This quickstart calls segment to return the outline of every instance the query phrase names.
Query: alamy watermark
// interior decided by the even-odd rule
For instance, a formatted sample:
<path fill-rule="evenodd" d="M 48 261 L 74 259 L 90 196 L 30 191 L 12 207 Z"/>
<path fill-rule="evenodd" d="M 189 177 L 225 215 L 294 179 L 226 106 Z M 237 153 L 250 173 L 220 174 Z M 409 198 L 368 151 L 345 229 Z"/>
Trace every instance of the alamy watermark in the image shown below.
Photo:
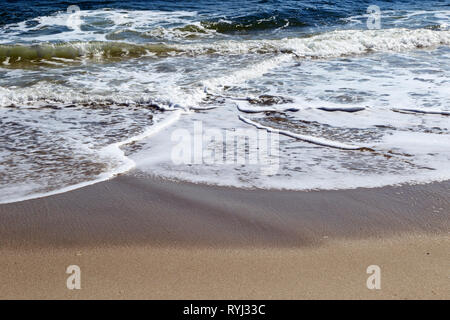
<path fill-rule="evenodd" d="M 67 289 L 72 290 L 80 290 L 81 288 L 81 270 L 79 266 L 77 265 L 69 265 L 66 270 L 66 274 L 67 274 L 71 275 L 67 278 L 66 283 L 66 285 Z"/>
<path fill-rule="evenodd" d="M 171 151 L 171 159 L 174 165 L 251 165 L 258 166 L 262 175 L 273 175 L 277 173 L 279 168 L 279 134 L 253 128 L 222 129 L 216 128 L 205 128 L 202 121 L 194 121 L 192 130 L 181 128 L 174 130 L 171 135 L 171 141 L 175 144 Z"/>
<path fill-rule="evenodd" d="M 371 5 L 367 8 L 368 18 L 366 24 L 368 29 L 381 29 L 381 10 L 379 6 L 375 5 Z"/>
<path fill-rule="evenodd" d="M 367 267 L 366 272 L 366 273 L 371 275 L 367 278 L 366 285 L 369 290 L 380 290 L 381 288 L 381 268 L 377 265 L 371 265 Z"/>
<path fill-rule="evenodd" d="M 81 16 L 81 11 L 79 6 L 75 5 L 71 5 L 67 8 L 67 12 L 69 15 L 66 22 L 67 27 L 74 30 L 80 30 L 80 27 L 82 23 Z"/>

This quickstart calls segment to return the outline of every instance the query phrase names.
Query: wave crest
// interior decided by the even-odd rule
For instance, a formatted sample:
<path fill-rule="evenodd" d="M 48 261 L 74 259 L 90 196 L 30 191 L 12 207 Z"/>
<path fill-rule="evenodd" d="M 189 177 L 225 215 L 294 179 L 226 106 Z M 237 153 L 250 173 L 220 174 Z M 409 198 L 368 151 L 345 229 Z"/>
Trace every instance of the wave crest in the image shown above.
<path fill-rule="evenodd" d="M 415 49 L 430 48 L 443 45 L 450 45 L 450 31 L 441 31 L 425 29 L 410 30 L 406 29 L 387 29 L 385 30 L 357 30 L 335 31 L 304 38 L 293 38 L 270 40 L 224 40 L 207 43 L 169 44 L 164 43 L 136 44 L 109 41 L 73 42 L 55 44 L 47 43 L 36 45 L 0 45 L 0 62 L 5 66 L 39 63 L 59 64 L 81 59 L 115 60 L 153 56 L 161 57 L 177 55 L 191 55 L 214 54 L 224 55 L 247 54 L 264 54 L 291 53 L 302 58 L 329 58 L 352 55 L 366 54 L 372 52 L 398 52 Z"/>

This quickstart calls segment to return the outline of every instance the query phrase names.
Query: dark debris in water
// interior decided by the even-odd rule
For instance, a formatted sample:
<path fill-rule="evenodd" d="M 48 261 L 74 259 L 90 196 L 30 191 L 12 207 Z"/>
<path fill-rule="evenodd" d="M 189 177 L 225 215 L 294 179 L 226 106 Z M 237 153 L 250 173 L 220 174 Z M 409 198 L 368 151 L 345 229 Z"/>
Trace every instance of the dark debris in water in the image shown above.
<path fill-rule="evenodd" d="M 318 109 L 323 111 L 332 112 L 344 112 L 353 113 L 365 110 L 367 108 L 361 107 L 345 107 L 341 108 L 337 107 L 320 107 L 316 109 Z"/>
<path fill-rule="evenodd" d="M 280 96 L 266 95 L 261 95 L 257 98 L 249 98 L 247 99 L 249 103 L 259 105 L 269 106 L 277 104 L 292 103 L 293 101 L 292 99 Z"/>

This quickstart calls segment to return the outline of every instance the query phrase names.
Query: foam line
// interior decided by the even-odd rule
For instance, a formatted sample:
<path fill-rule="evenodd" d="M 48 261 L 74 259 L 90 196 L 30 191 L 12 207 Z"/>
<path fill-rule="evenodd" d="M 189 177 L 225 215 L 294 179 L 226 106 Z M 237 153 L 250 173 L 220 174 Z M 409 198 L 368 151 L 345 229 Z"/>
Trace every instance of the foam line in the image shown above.
<path fill-rule="evenodd" d="M 254 107 L 246 108 L 237 104 L 236 105 L 238 110 L 245 113 L 255 113 L 274 112 L 296 112 L 300 110 L 297 108 L 290 107 L 286 108 L 276 108 L 258 107 Z"/>
<path fill-rule="evenodd" d="M 210 110 L 218 108 L 215 106 L 210 106 L 208 107 L 192 107 L 188 108 L 191 110 L 198 111 Z"/>
<path fill-rule="evenodd" d="M 415 109 L 405 108 L 407 109 L 399 108 L 393 108 L 392 111 L 401 113 L 414 114 L 428 114 L 439 115 L 450 116 L 450 111 L 436 110 L 419 109 Z"/>
<path fill-rule="evenodd" d="M 280 134 L 310 143 L 322 146 L 328 147 L 345 150 L 358 150 L 367 149 L 364 147 L 353 145 L 337 142 L 322 138 L 304 135 L 298 134 L 285 130 L 277 129 L 262 125 L 249 119 L 239 115 L 239 119 L 245 123 L 255 126 L 256 128 Z"/>

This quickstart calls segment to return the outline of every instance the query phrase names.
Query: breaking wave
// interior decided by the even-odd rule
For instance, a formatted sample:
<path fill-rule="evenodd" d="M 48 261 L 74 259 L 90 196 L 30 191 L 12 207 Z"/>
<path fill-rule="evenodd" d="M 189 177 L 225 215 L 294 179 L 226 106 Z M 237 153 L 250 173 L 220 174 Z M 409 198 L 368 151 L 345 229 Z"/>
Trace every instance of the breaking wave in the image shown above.
<path fill-rule="evenodd" d="M 300 58 L 328 58 L 352 55 L 359 55 L 374 52 L 399 52 L 416 49 L 421 49 L 450 45 L 450 31 L 441 31 L 425 29 L 410 30 L 406 29 L 389 29 L 385 30 L 360 30 L 334 31 L 303 38 L 291 38 L 271 40 L 249 40 L 245 41 L 231 40 L 217 41 L 210 43 L 170 44 L 161 43 L 135 44 L 123 42 L 115 42 L 93 41 L 87 42 L 47 43 L 32 45 L 0 45 L 0 62 L 5 66 L 19 65 L 29 63 L 44 62 L 58 64 L 76 61 L 81 59 L 102 60 L 117 60 L 151 56 L 164 57 L 178 55 L 196 55 L 215 54 L 224 55 L 247 54 L 265 54 L 290 53 Z"/>

